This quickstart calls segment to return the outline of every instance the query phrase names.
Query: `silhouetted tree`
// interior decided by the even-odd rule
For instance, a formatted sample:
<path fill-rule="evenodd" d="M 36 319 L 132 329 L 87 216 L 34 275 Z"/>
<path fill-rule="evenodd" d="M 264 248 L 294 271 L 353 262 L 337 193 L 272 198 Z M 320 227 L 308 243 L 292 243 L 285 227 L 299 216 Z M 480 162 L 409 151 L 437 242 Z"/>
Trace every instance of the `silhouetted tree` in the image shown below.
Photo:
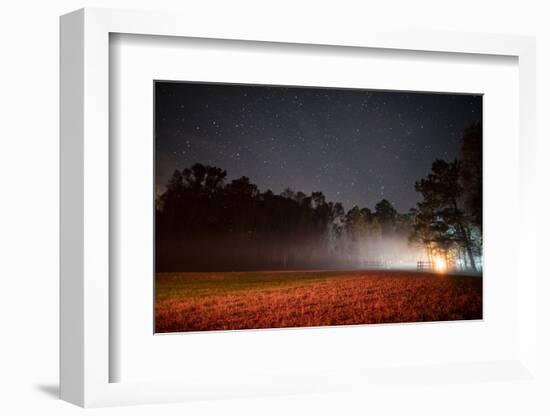
<path fill-rule="evenodd" d="M 461 150 L 461 175 L 465 193 L 465 201 L 466 207 L 472 215 L 472 220 L 477 226 L 482 227 L 482 131 L 481 123 L 476 123 L 465 130 Z"/>
<path fill-rule="evenodd" d="M 397 214 L 397 212 L 391 203 L 385 199 L 383 199 L 375 205 L 375 215 L 382 229 L 382 233 L 386 235 L 394 231 Z"/>
<path fill-rule="evenodd" d="M 338 267 L 359 267 L 364 259 L 382 256 L 368 243 L 379 241 L 385 227 L 386 232 L 397 233 L 399 216 L 390 202 L 383 200 L 378 203 L 374 213 L 368 208 L 353 207 L 347 213 L 341 203 L 328 201 L 322 192 L 316 191 L 309 195 L 287 188 L 279 196 L 268 190 L 262 193 L 247 177 L 241 177 L 226 183 L 227 172 L 217 167 L 197 163 L 190 167 L 175 171 L 168 181 L 164 192 L 158 196 L 156 204 L 156 270 L 198 270 L 279 269 Z M 409 231 L 402 229 L 403 236 Z"/>
<path fill-rule="evenodd" d="M 476 257 L 480 258 L 482 254 L 482 123 L 477 123 L 465 129 L 461 147 L 461 159 L 448 162 L 439 159 L 433 163 L 431 171 L 427 177 L 417 182 L 415 186 L 416 190 L 422 194 L 423 199 L 417 204 L 417 208 L 412 210 L 410 219 L 412 223 L 410 239 L 423 243 L 429 254 L 439 253 L 447 257 L 465 257 L 471 269 L 476 270 Z"/>
<path fill-rule="evenodd" d="M 456 160 L 449 163 L 442 160 L 436 160 L 432 165 L 432 169 L 428 176 L 415 184 L 416 190 L 422 194 L 423 200 L 417 204 L 417 219 L 414 227 L 415 235 L 422 238 L 424 243 L 431 243 L 448 258 L 450 248 L 456 244 L 465 249 L 470 266 L 474 270 L 476 269 L 469 223 L 467 215 L 461 206 L 464 193 L 460 180 L 460 163 Z"/>

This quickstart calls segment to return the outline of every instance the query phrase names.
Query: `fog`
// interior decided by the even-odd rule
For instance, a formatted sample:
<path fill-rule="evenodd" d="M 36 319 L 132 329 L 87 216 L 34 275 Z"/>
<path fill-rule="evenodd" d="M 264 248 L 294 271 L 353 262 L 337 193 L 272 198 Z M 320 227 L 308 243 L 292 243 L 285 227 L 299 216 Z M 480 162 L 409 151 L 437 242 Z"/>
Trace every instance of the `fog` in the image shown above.
<path fill-rule="evenodd" d="M 204 236 L 191 239 L 181 238 L 173 239 L 157 238 L 156 257 L 156 271 L 247 271 L 270 270 L 302 270 L 321 269 L 325 270 L 344 269 L 416 269 L 418 261 L 428 261 L 425 249 L 416 244 L 409 243 L 407 234 L 394 234 L 393 235 L 359 239 L 353 239 L 345 235 L 334 237 L 328 235 L 320 240 L 301 239 L 297 236 L 290 240 L 275 235 L 268 238 L 256 239 L 249 235 L 231 237 L 225 236 Z"/>
<path fill-rule="evenodd" d="M 246 176 L 224 184 L 225 172 L 215 167 L 196 164 L 190 169 L 175 172 L 164 193 L 157 198 L 155 225 L 156 271 L 234 271 L 387 268 L 415 268 L 418 261 L 428 260 L 421 246 L 409 243 L 413 225 L 411 214 L 399 214 L 390 202 L 384 199 L 376 204 L 373 211 L 355 206 L 346 211 L 341 203 L 328 202 L 322 192 L 314 192 L 309 195 L 288 189 L 278 195 L 268 190 L 262 193 Z"/>
<path fill-rule="evenodd" d="M 381 237 L 375 240 L 370 240 L 360 241 L 358 251 L 356 255 L 358 266 L 362 268 L 374 268 L 378 267 L 392 269 L 416 269 L 418 261 L 428 261 L 425 249 L 417 244 L 409 243 L 407 236 L 399 235 L 389 236 Z"/>

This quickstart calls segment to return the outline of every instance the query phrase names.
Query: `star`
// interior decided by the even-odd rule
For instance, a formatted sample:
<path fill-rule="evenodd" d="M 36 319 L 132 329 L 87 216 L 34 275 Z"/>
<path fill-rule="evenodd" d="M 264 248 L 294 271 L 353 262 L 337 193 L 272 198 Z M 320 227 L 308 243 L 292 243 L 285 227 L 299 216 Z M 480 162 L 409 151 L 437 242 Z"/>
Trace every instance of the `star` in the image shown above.
<path fill-rule="evenodd" d="M 464 129 L 481 118 L 482 96 L 340 89 L 188 83 L 163 81 L 155 83 L 155 124 L 156 184 L 165 184 L 173 170 L 189 167 L 196 163 L 206 163 L 227 170 L 227 181 L 246 175 L 262 192 L 268 188 L 279 194 L 286 186 L 308 194 L 321 189 L 328 200 L 345 203 L 347 209 L 354 205 L 373 209 L 382 191 L 386 192 L 400 212 L 406 212 L 417 204 L 418 197 L 413 183 L 426 175 L 436 157 L 451 160 L 460 156 L 460 147 Z"/>

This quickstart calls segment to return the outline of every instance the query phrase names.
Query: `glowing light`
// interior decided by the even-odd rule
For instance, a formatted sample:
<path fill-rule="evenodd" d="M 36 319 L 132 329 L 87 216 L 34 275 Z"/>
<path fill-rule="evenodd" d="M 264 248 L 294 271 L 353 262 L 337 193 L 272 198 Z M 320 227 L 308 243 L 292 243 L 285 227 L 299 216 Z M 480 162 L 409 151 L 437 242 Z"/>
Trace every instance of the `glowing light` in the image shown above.
<path fill-rule="evenodd" d="M 440 256 L 436 256 L 433 260 L 433 262 L 434 270 L 439 273 L 445 273 L 447 270 L 447 264 L 446 259 Z"/>

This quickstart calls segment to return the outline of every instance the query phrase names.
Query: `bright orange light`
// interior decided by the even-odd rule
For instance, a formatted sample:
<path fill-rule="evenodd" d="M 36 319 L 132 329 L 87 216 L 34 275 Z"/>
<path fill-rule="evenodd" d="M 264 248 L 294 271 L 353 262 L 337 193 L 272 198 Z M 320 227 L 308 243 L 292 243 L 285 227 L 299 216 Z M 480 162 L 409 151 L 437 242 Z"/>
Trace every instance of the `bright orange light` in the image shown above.
<path fill-rule="evenodd" d="M 443 257 L 439 256 L 436 256 L 433 260 L 434 270 L 439 273 L 445 273 L 447 270 L 447 265 L 446 261 Z"/>

